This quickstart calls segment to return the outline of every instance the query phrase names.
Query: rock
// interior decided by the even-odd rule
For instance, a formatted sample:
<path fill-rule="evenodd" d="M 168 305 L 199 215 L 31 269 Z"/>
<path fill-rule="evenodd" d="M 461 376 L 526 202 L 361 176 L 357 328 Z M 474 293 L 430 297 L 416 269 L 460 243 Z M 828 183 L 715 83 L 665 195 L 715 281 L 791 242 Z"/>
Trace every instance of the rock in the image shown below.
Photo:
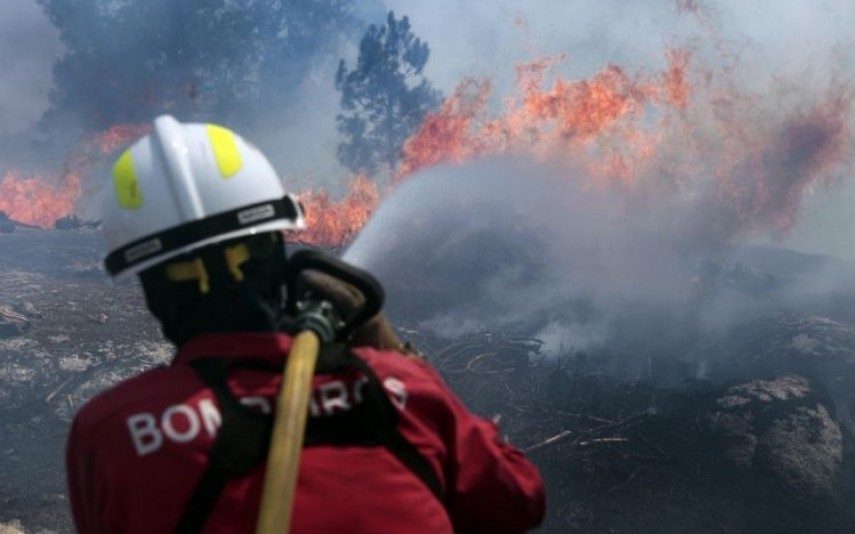
<path fill-rule="evenodd" d="M 748 324 L 744 327 L 752 334 L 742 334 L 749 338 L 746 349 L 752 353 L 752 358 L 758 366 L 758 370 L 765 370 L 769 372 L 779 372 L 783 369 L 797 369 L 812 370 L 819 366 L 841 366 L 855 364 L 855 327 L 820 316 L 788 313 L 779 315 L 769 322 L 763 320 Z M 743 335 L 737 334 L 737 340 Z"/>
<path fill-rule="evenodd" d="M 806 379 L 795 375 L 787 375 L 770 381 L 756 380 L 730 388 L 716 400 L 717 410 L 710 415 L 711 428 L 722 435 L 725 457 L 739 467 L 759 471 L 778 480 L 783 487 L 794 494 L 815 498 L 826 496 L 832 492 L 843 457 L 843 439 L 840 426 L 823 404 L 818 401 Z"/>

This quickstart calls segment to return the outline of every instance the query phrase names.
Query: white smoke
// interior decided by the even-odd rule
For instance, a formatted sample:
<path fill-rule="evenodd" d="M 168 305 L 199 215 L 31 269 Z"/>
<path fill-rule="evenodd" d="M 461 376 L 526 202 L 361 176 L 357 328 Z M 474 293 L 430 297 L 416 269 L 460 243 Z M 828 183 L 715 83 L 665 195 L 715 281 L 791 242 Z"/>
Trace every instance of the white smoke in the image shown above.
<path fill-rule="evenodd" d="M 687 299 L 690 281 L 681 267 L 678 241 L 683 231 L 677 225 L 670 231 L 645 213 L 635 212 L 631 219 L 620 202 L 607 193 L 582 189 L 570 173 L 532 162 L 502 159 L 457 167 L 438 167 L 412 178 L 389 197 L 346 254 L 346 259 L 375 273 L 390 289 L 390 309 L 415 309 L 420 325 L 450 335 L 499 327 L 520 332 L 561 322 L 573 336 L 560 342 L 566 345 L 585 345 L 602 338 L 603 323 L 612 312 L 633 300 L 652 303 Z"/>
<path fill-rule="evenodd" d="M 699 372 L 708 365 L 709 350 L 694 360 L 693 345 L 760 313 L 774 309 L 807 309 L 824 306 L 830 296 L 854 289 L 852 267 L 775 249 L 736 246 L 721 241 L 707 231 L 708 205 L 694 198 L 676 197 L 642 205 L 628 203 L 624 197 L 586 186 L 582 172 L 532 161 L 505 158 L 434 168 L 412 177 L 389 197 L 347 252 L 344 258 L 374 273 L 387 288 L 389 313 L 399 323 L 451 337 L 482 331 L 499 331 L 517 335 L 533 335 L 545 342 L 544 352 L 556 354 L 603 349 L 626 356 L 618 373 L 648 372 L 626 367 L 637 364 L 648 369 L 636 351 L 687 360 Z"/>
<path fill-rule="evenodd" d="M 48 107 L 48 95 L 51 88 L 51 70 L 55 61 L 62 52 L 57 30 L 53 27 L 34 0 L 0 0 L 0 65 L 4 65 L 0 72 L 0 137 L 22 133 L 34 127 L 43 113 Z"/>
<path fill-rule="evenodd" d="M 793 100 L 800 103 L 821 101 L 825 91 L 854 86 L 855 73 L 855 4 L 849 0 L 821 0 L 814 2 L 791 0 L 761 3 L 732 0 L 660 0 L 630 3 L 618 0 L 501 0 L 462 2 L 447 0 L 420 3 L 401 0 L 384 0 L 389 7 L 410 16 L 421 37 L 431 43 L 432 58 L 426 69 L 427 76 L 448 94 L 466 76 L 485 77 L 495 81 L 496 106 L 502 107 L 502 98 L 512 90 L 515 73 L 512 66 L 544 55 L 565 57 L 555 70 L 566 79 L 586 79 L 609 63 L 634 71 L 657 72 L 665 68 L 664 50 L 670 47 L 688 49 L 692 54 L 692 64 L 715 73 L 726 73 L 738 86 L 738 90 L 752 95 L 755 108 L 768 110 L 782 120 L 781 105 L 794 111 Z M 855 223 L 850 206 L 855 202 L 855 182 L 840 183 L 830 193 L 825 190 L 812 191 L 804 207 L 802 221 L 787 238 L 786 244 L 798 250 L 855 259 L 855 232 L 848 231 Z"/>

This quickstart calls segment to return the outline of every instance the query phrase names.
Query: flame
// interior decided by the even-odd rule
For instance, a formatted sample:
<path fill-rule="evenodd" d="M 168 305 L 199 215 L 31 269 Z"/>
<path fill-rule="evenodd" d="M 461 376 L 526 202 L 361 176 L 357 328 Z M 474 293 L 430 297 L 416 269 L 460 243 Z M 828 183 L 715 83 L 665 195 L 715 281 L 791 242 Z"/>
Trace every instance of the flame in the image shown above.
<path fill-rule="evenodd" d="M 786 234 L 796 225 L 803 194 L 815 186 L 830 182 L 836 170 L 845 165 L 850 138 L 845 119 L 851 106 L 851 95 L 837 94 L 803 112 L 788 117 L 773 134 L 765 137 L 756 134 L 748 135 L 740 130 L 738 138 L 744 141 L 742 145 L 730 143 L 724 153 L 726 160 L 718 170 L 718 187 L 717 208 L 732 218 L 731 225 L 771 231 L 778 234 Z"/>
<path fill-rule="evenodd" d="M 758 98 L 739 93 L 728 78 L 722 87 L 711 84 L 712 73 L 696 68 L 693 76 L 690 52 L 676 48 L 665 52 L 667 67 L 659 74 L 632 73 L 610 64 L 587 80 L 568 80 L 556 75 L 552 83 L 547 83 L 549 73 L 562 57 L 544 58 L 517 67 L 516 90 L 498 113 L 491 113 L 489 103 L 493 86 L 488 80 L 465 79 L 435 113 L 430 113 L 414 136 L 406 142 L 396 180 L 401 181 L 417 170 L 442 163 L 454 164 L 485 155 L 522 154 L 567 161 L 575 169 L 583 169 L 582 186 L 618 188 L 628 203 L 641 199 L 681 198 L 684 203 L 696 206 L 695 216 L 721 239 L 762 231 L 784 234 L 795 225 L 803 193 L 846 164 L 849 139 L 845 118 L 851 109 L 852 93 L 843 90 L 833 91 L 806 111 L 786 113 L 776 108 L 777 116 L 770 119 L 759 110 Z"/>
<path fill-rule="evenodd" d="M 358 175 L 350 181 L 347 194 L 341 200 L 332 200 L 328 192 L 324 190 L 307 190 L 298 196 L 306 214 L 307 229 L 292 236 L 297 242 L 317 246 L 336 248 L 348 243 L 362 228 L 378 205 L 380 197 L 377 187 L 373 181 L 362 175 Z"/>
<path fill-rule="evenodd" d="M 697 238 L 709 237 L 718 240 L 764 231 L 780 235 L 790 231 L 796 222 L 803 194 L 845 164 L 850 145 L 846 119 L 851 108 L 852 92 L 836 90 L 803 111 L 782 111 L 774 100 L 772 118 L 760 108 L 761 98 L 739 92 L 725 70 L 724 83 L 714 84 L 714 74 L 693 63 L 688 50 L 668 49 L 664 54 L 666 66 L 660 73 L 632 73 L 616 65 L 608 65 L 588 79 L 571 80 L 551 75 L 564 56 L 546 57 L 516 67 L 516 89 L 497 110 L 491 104 L 494 88 L 490 79 L 465 78 L 435 112 L 429 113 L 415 134 L 405 143 L 393 187 L 420 169 L 440 164 L 456 164 L 482 156 L 519 154 L 568 163 L 570 179 L 583 180 L 582 186 L 606 188 L 619 192 L 628 205 L 642 203 L 680 206 L 689 211 Z M 330 246 L 345 244 L 363 226 L 381 196 L 365 176 L 354 178 L 347 196 L 336 203 L 323 191 L 305 194 L 310 229 L 300 239 L 306 243 Z M 686 1 L 687 10 L 696 4 Z"/>
<path fill-rule="evenodd" d="M 109 155 L 129 145 L 135 140 L 151 132 L 151 128 L 149 124 L 136 125 L 134 124 L 121 124 L 115 125 L 108 129 L 93 136 L 92 142 L 98 149 L 102 155 Z"/>
<path fill-rule="evenodd" d="M 121 124 L 89 136 L 82 145 L 70 154 L 64 165 L 65 171 L 61 173 L 39 173 L 25 177 L 22 172 L 14 170 L 7 171 L 0 182 L 0 211 L 16 222 L 47 228 L 53 225 L 59 219 L 73 213 L 78 199 L 83 192 L 82 178 L 95 164 L 129 144 L 134 140 L 150 131 L 149 125 L 129 125 Z M 48 176 L 55 176 L 51 180 Z"/>
<path fill-rule="evenodd" d="M 80 176 L 74 173 L 67 175 L 62 183 L 55 186 L 41 176 L 24 177 L 14 171 L 8 171 L 0 181 L 0 210 L 13 220 L 21 223 L 43 227 L 47 227 L 51 225 L 58 219 L 71 213 L 82 190 Z"/>
<path fill-rule="evenodd" d="M 726 67 L 714 74 L 696 63 L 688 50 L 676 48 L 664 50 L 665 67 L 660 72 L 632 71 L 611 63 L 587 79 L 568 79 L 555 73 L 564 56 L 543 57 L 516 67 L 516 88 L 497 105 L 492 80 L 465 78 L 436 111 L 429 113 L 413 136 L 405 143 L 392 188 L 418 170 L 440 164 L 457 164 L 480 156 L 525 154 L 568 165 L 568 179 L 581 180 L 584 187 L 605 188 L 619 193 L 629 204 L 641 202 L 666 204 L 674 199 L 694 209 L 695 224 L 721 239 L 762 231 L 783 234 L 794 227 L 804 193 L 826 182 L 852 158 L 847 118 L 851 110 L 852 92 L 841 88 L 798 109 L 761 105 L 765 98 L 740 92 Z M 69 171 L 56 180 L 9 171 L 0 183 L 0 208 L 17 220 L 46 227 L 71 212 L 81 191 L 81 178 L 95 163 L 149 131 L 149 126 L 126 124 L 87 137 L 65 164 Z M 305 190 L 301 197 L 307 212 L 309 229 L 295 236 L 300 242 L 336 248 L 348 242 L 364 225 L 387 190 L 380 190 L 368 176 L 355 176 L 344 198 L 335 199 L 325 190 Z M 701 15 L 697 2 L 677 0 L 681 10 Z"/>
<path fill-rule="evenodd" d="M 543 89 L 548 71 L 564 57 L 544 58 L 517 67 L 517 94 L 509 100 L 503 115 L 492 118 L 485 117 L 492 86 L 488 80 L 465 79 L 435 113 L 429 115 L 415 135 L 405 144 L 397 178 L 402 179 L 419 169 L 443 162 L 459 162 L 482 155 L 510 153 L 545 154 L 565 153 L 575 158 L 586 152 L 595 153 L 596 158 L 588 158 L 591 166 L 614 176 L 627 177 L 631 169 L 638 166 L 638 160 L 651 157 L 654 150 L 652 134 L 637 126 L 646 106 L 653 104 L 680 109 L 688 105 L 692 87 L 686 76 L 690 55 L 686 51 L 674 50 L 667 53 L 669 68 L 658 78 L 649 79 L 641 76 L 630 76 L 620 66 L 608 65 L 590 79 L 573 81 L 558 77 L 550 87 Z"/>

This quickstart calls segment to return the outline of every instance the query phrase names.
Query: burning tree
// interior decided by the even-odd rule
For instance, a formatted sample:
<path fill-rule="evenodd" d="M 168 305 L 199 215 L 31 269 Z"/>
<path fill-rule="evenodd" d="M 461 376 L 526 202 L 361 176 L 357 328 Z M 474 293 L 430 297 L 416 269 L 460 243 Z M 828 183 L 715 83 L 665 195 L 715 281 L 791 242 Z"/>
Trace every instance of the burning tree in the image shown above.
<path fill-rule="evenodd" d="M 338 157 L 341 163 L 354 172 L 373 174 L 383 167 L 392 172 L 401 157 L 404 142 L 418 129 L 427 112 L 439 105 L 440 95 L 422 74 L 430 53 L 428 45 L 413 34 L 407 17 L 397 20 L 391 10 L 384 26 L 369 26 L 360 43 L 357 65 L 350 71 L 342 59 L 336 77 L 336 87 L 341 93 L 342 113 L 337 117 L 339 130 L 343 137 L 338 149 Z"/>

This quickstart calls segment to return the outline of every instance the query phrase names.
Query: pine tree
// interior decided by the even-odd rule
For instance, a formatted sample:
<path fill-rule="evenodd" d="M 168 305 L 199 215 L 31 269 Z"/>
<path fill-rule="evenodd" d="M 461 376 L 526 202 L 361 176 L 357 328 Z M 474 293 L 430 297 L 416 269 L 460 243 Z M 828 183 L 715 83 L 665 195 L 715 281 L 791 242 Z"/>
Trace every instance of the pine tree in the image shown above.
<path fill-rule="evenodd" d="M 350 71 L 342 59 L 336 77 L 336 87 L 341 93 L 341 113 L 337 116 L 338 126 L 342 139 L 338 147 L 338 159 L 346 167 L 355 172 L 374 174 L 381 170 L 393 171 L 400 158 L 404 142 L 418 128 L 427 112 L 439 105 L 441 95 L 422 74 L 430 53 L 429 45 L 413 35 L 408 17 L 397 20 L 391 10 L 384 26 L 369 26 L 361 40 L 356 66 Z"/>

